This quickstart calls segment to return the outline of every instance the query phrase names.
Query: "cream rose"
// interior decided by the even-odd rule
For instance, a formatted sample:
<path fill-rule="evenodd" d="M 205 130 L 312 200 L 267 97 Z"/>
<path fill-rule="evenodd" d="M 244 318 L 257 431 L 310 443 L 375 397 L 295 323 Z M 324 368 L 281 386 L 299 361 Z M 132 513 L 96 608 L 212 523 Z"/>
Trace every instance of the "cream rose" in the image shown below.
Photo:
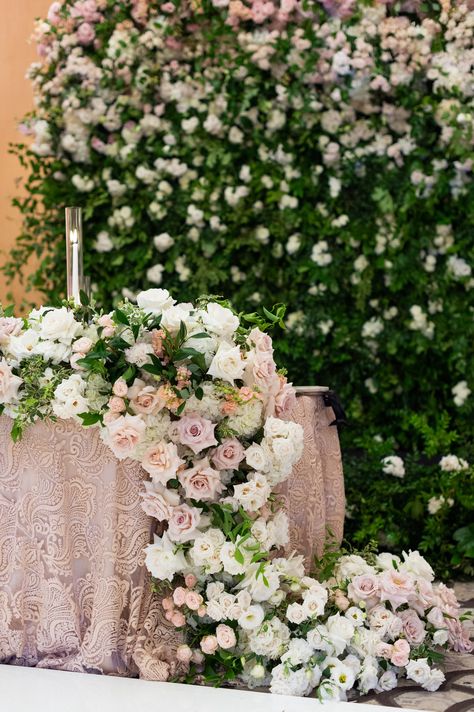
<path fill-rule="evenodd" d="M 152 386 L 148 385 L 140 379 L 135 379 L 134 383 L 128 390 L 128 397 L 130 401 L 130 407 L 135 413 L 150 414 L 156 415 L 165 405 L 165 401 L 161 396 L 158 390 Z"/>
<path fill-rule="evenodd" d="M 163 441 L 152 445 L 144 451 L 141 461 L 142 467 L 151 475 L 153 482 L 166 485 L 169 480 L 175 478 L 180 467 L 185 464 L 185 461 L 179 458 L 177 447 L 174 443 L 167 443 Z"/>
<path fill-rule="evenodd" d="M 239 346 L 233 346 L 225 342 L 220 344 L 208 370 L 208 374 L 217 379 L 221 379 L 230 383 L 233 385 L 235 380 L 242 378 L 245 368 L 245 362 L 242 356 L 241 351 Z"/>
<path fill-rule="evenodd" d="M 10 404 L 16 401 L 18 397 L 18 391 L 23 381 L 20 377 L 14 375 L 10 367 L 5 359 L 0 359 L 0 403 L 5 404 Z"/>
<path fill-rule="evenodd" d="M 223 484 L 221 481 L 219 472 L 210 467 L 209 459 L 205 458 L 196 463 L 194 467 L 180 472 L 178 478 L 184 489 L 186 498 L 204 501 L 214 501 L 223 488 Z"/>
<path fill-rule="evenodd" d="M 140 292 L 137 296 L 137 305 L 147 313 L 156 314 L 160 314 L 165 310 L 172 306 L 177 302 L 170 295 L 167 289 L 151 289 Z"/>
<path fill-rule="evenodd" d="M 232 648 L 236 645 L 236 641 L 237 642 L 234 630 L 230 626 L 223 624 L 219 624 L 216 629 L 216 636 L 219 647 L 225 650 Z"/>
<path fill-rule="evenodd" d="M 104 440 L 114 453 L 119 460 L 124 459 L 129 456 L 144 437 L 146 426 L 141 416 L 132 416 L 128 414 L 117 418 L 109 424 L 103 433 Z"/>
<path fill-rule="evenodd" d="M 141 493 L 142 501 L 142 507 L 146 514 L 160 521 L 168 520 L 170 518 L 173 508 L 178 506 L 180 502 L 179 494 L 175 490 L 170 490 L 160 484 L 154 485 L 148 482 L 145 483 L 146 491 Z"/>

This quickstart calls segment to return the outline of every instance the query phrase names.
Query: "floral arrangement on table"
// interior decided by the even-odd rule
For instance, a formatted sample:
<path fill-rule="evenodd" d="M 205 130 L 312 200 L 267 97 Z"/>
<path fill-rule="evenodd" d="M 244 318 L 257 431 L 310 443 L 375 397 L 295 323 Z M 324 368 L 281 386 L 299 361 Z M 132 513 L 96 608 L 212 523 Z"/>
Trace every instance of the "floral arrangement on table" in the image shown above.
<path fill-rule="evenodd" d="M 345 699 L 348 691 L 388 690 L 395 686 L 403 674 L 430 690 L 436 690 L 445 678 L 433 664 L 442 659 L 441 649 L 470 650 L 454 593 L 442 584 L 434 585 L 432 567 L 415 551 L 401 558 L 388 554 L 362 556 L 334 554 L 318 578 L 306 575 L 304 557 L 288 550 L 288 520 L 278 503 L 277 486 L 289 476 L 303 449 L 302 427 L 288 419 L 296 394 L 274 362 L 272 341 L 264 329 L 283 321 L 283 306 L 262 314 L 236 315 L 225 301 L 204 297 L 195 304 L 177 303 L 164 288 L 139 293 L 136 306 L 127 301 L 110 313 L 66 303 L 60 308 L 43 307 L 18 320 L 6 309 L 0 315 L 0 409 L 13 419 L 12 435 L 16 440 L 36 418 L 75 418 L 87 426 L 99 427 L 102 438 L 118 458 L 137 459 L 150 477 L 143 493 L 143 509 L 158 522 L 159 532 L 146 550 L 146 564 L 161 593 L 165 618 L 184 633 L 176 654 L 186 680 L 220 683 L 236 680 L 248 686 L 267 685 L 273 693 L 317 696 L 320 700 Z"/>
<path fill-rule="evenodd" d="M 317 377 L 332 384 L 346 405 L 353 427 L 345 433 L 347 484 L 354 515 L 347 525 L 360 543 L 379 535 L 382 545 L 400 549 L 421 545 L 436 558 L 437 572 L 447 576 L 455 565 L 471 575 L 474 534 L 455 554 L 454 532 L 472 520 L 472 505 L 461 482 L 441 488 L 437 461 L 452 451 L 472 463 L 474 455 L 464 436 L 474 416 L 473 320 L 465 316 L 473 306 L 472 173 L 473 1 L 373 0 L 244 1 L 66 0 L 55 2 L 35 30 L 39 58 L 30 71 L 36 97 L 35 109 L 21 126 L 32 138 L 17 149 L 29 172 L 26 195 L 18 200 L 25 226 L 5 272 L 14 279 L 31 255 L 40 255 L 31 283 L 51 299 L 64 293 L 62 205 L 85 205 L 86 267 L 104 307 L 136 294 L 145 274 L 148 287 L 164 282 L 183 301 L 198 293 L 227 293 L 238 308 L 247 311 L 274 298 L 292 305 L 286 332 L 274 345 L 299 384 Z M 393 453 L 403 457 L 407 474 L 403 482 L 383 475 L 379 460 Z M 431 516 L 427 505 L 431 498 L 449 497 L 455 491 L 454 504 Z M 439 449 L 431 455 L 425 444 L 427 428 L 434 430 Z M 422 408 L 425 423 L 415 420 Z"/>

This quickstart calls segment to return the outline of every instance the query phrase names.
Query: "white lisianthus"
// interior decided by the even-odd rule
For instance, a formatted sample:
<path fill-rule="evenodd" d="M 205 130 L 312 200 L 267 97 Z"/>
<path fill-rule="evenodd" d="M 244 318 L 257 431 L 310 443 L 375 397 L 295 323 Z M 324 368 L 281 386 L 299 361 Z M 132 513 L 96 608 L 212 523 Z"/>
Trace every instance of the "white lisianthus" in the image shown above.
<path fill-rule="evenodd" d="M 155 536 L 155 542 L 147 546 L 145 550 L 146 553 L 145 562 L 148 569 L 155 578 L 162 580 L 168 579 L 170 582 L 176 574 L 185 570 L 188 567 L 184 553 L 180 549 L 175 550 L 175 546 L 166 533 L 160 538 Z"/>
<path fill-rule="evenodd" d="M 263 607 L 259 604 L 252 604 L 246 608 L 238 619 L 238 623 L 241 628 L 245 630 L 254 630 L 260 627 L 263 621 L 265 613 Z"/>
<path fill-rule="evenodd" d="M 403 551 L 403 562 L 400 566 L 400 570 L 411 574 L 417 578 L 421 578 L 431 582 L 434 580 L 434 573 L 432 568 L 426 560 L 422 557 L 418 551 L 410 551 L 409 554 Z"/>
<path fill-rule="evenodd" d="M 64 419 L 68 419 L 88 411 L 88 402 L 84 396 L 86 384 L 80 374 L 74 374 L 62 381 L 55 389 L 52 405 L 53 412 L 58 417 Z"/>
<path fill-rule="evenodd" d="M 232 346 L 225 342 L 220 344 L 208 370 L 208 374 L 217 379 L 221 379 L 230 383 L 233 385 L 235 380 L 242 378 L 245 368 L 245 363 L 239 346 Z"/>
<path fill-rule="evenodd" d="M 406 674 L 407 678 L 412 680 L 423 687 L 430 680 L 431 671 L 426 658 L 420 658 L 416 660 L 410 660 L 406 666 Z"/>
<path fill-rule="evenodd" d="M 38 333 L 32 329 L 29 329 L 16 336 L 12 336 L 9 341 L 7 353 L 15 362 L 19 363 L 24 359 L 36 354 L 39 341 Z"/>
<path fill-rule="evenodd" d="M 49 340 L 47 341 L 39 341 L 36 347 L 35 352 L 43 357 L 43 361 L 50 361 L 54 364 L 57 365 L 64 361 L 68 361 L 71 355 L 71 346 L 64 343 Z"/>
<path fill-rule="evenodd" d="M 279 658 L 284 651 L 290 638 L 290 630 L 277 616 L 271 619 L 263 622 L 260 627 L 250 632 L 248 641 L 251 651 L 258 655 L 266 656 L 274 660 Z"/>
<path fill-rule="evenodd" d="M 239 504 L 243 507 L 245 511 L 251 512 L 255 512 L 263 506 L 267 501 L 271 491 L 270 485 L 263 474 L 255 472 L 250 474 L 247 482 L 239 485 L 234 485 L 234 497 Z"/>
<path fill-rule="evenodd" d="M 314 653 L 312 648 L 307 641 L 301 638 L 293 638 L 290 642 L 287 650 L 281 657 L 281 661 L 290 664 L 291 666 L 295 666 L 307 663 L 310 660 Z"/>

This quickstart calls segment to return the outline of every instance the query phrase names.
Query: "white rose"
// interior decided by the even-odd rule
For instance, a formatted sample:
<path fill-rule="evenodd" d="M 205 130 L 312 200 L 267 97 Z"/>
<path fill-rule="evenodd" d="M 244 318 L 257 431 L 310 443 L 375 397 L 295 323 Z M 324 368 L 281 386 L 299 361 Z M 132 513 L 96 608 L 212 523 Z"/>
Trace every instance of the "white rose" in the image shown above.
<path fill-rule="evenodd" d="M 247 465 L 254 470 L 261 472 L 267 472 L 270 466 L 270 461 L 267 453 L 263 447 L 257 443 L 253 443 L 245 452 L 245 457 Z"/>
<path fill-rule="evenodd" d="M 391 670 L 387 670 L 387 671 L 383 673 L 380 677 L 378 681 L 377 690 L 382 691 L 389 691 L 397 687 L 398 682 L 395 672 Z"/>
<path fill-rule="evenodd" d="M 242 356 L 241 351 L 239 346 L 232 346 L 224 342 L 220 344 L 208 370 L 208 374 L 217 379 L 221 379 L 227 381 L 233 385 L 235 380 L 242 378 L 245 368 L 245 362 Z"/>
<path fill-rule="evenodd" d="M 195 323 L 190 316 L 190 314 L 193 309 L 193 305 L 189 303 L 180 303 L 182 304 L 177 304 L 166 309 L 163 314 L 161 322 L 161 326 L 168 330 L 168 331 L 174 335 L 178 333 L 182 323 L 184 323 L 188 329 L 192 329 Z"/>
<path fill-rule="evenodd" d="M 220 603 L 216 599 L 208 601 L 206 608 L 206 612 L 209 617 L 216 621 L 221 621 L 224 617 L 224 613 L 223 608 Z"/>
<path fill-rule="evenodd" d="M 167 309 L 174 305 L 176 302 L 170 295 L 167 289 L 151 289 L 140 292 L 137 296 L 137 305 L 147 313 L 156 314 L 160 314 Z"/>
<path fill-rule="evenodd" d="M 302 605 L 296 602 L 291 604 L 287 607 L 286 616 L 287 620 L 292 623 L 299 624 L 306 620 L 308 617 L 308 613 L 304 609 Z"/>
<path fill-rule="evenodd" d="M 367 573 L 375 573 L 375 570 L 360 556 L 354 554 L 352 555 L 346 555 L 341 557 L 337 563 L 335 574 L 337 581 L 342 581 L 346 579 L 350 579 L 355 576 Z"/>
<path fill-rule="evenodd" d="M 324 611 L 328 596 L 327 592 L 324 588 L 321 592 L 310 591 L 305 594 L 302 606 L 307 617 L 314 617 L 321 616 L 324 612 Z"/>
<path fill-rule="evenodd" d="M 174 552 L 174 545 L 170 540 L 165 532 L 162 538 L 155 538 L 155 543 L 147 546 L 145 550 L 146 554 L 145 561 L 147 568 L 154 577 L 160 580 L 167 580 L 172 581 L 173 577 L 187 568 L 187 563 L 184 554 L 181 550 Z"/>
<path fill-rule="evenodd" d="M 86 384 L 79 374 L 74 374 L 62 381 L 56 388 L 54 393 L 52 406 L 54 414 L 58 417 L 64 419 L 68 419 L 88 411 L 88 404 L 84 395 Z"/>
<path fill-rule="evenodd" d="M 404 560 L 400 567 L 400 569 L 409 573 L 418 578 L 422 578 L 430 582 L 434 581 L 434 574 L 433 570 L 427 561 L 420 555 L 418 551 L 410 551 L 409 554 L 403 553 Z"/>
<path fill-rule="evenodd" d="M 437 630 L 433 635 L 433 641 L 435 645 L 443 645 L 447 642 L 448 638 L 448 632 L 445 628 L 441 630 Z"/>
<path fill-rule="evenodd" d="M 12 336 L 8 345 L 8 353 L 13 359 L 19 363 L 25 358 L 27 358 L 37 353 L 36 349 L 39 341 L 39 336 L 33 329 L 29 329 L 18 336 Z"/>
<path fill-rule="evenodd" d="M 354 625 L 346 618 L 338 613 L 329 617 L 326 623 L 329 639 L 334 649 L 336 655 L 341 655 L 351 640 L 354 634 Z"/>
<path fill-rule="evenodd" d="M 40 341 L 37 345 L 35 351 L 38 354 L 42 355 L 44 361 L 50 361 L 54 364 L 57 365 L 63 362 L 69 361 L 71 354 L 71 350 L 70 346 L 60 342 L 50 341 Z M 85 353 L 81 356 L 84 357 Z"/>
<path fill-rule="evenodd" d="M 406 674 L 407 678 L 413 680 L 418 684 L 423 686 L 430 680 L 431 671 L 426 658 L 420 658 L 417 660 L 410 660 L 406 666 Z"/>
<path fill-rule="evenodd" d="M 207 306 L 207 310 L 202 313 L 202 320 L 204 324 L 210 331 L 223 338 L 231 338 L 239 326 L 239 319 L 231 310 L 220 305 L 214 302 L 210 302 Z"/>
<path fill-rule="evenodd" d="M 39 330 L 40 337 L 45 340 L 59 341 L 63 343 L 70 344 L 81 329 L 81 325 L 75 321 L 73 312 L 65 307 L 55 309 L 49 309 L 42 314 Z"/>
<path fill-rule="evenodd" d="M 383 552 L 377 555 L 376 560 L 377 566 L 383 570 L 391 570 L 394 568 L 393 561 L 399 566 L 401 562 L 400 557 L 394 554 L 387 552 Z"/>

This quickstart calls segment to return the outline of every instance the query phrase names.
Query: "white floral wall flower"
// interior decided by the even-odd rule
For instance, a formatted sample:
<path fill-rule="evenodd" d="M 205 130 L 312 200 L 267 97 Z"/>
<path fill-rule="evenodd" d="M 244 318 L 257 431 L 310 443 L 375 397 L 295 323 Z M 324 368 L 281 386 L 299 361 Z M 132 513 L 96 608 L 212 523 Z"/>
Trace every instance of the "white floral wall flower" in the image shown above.
<path fill-rule="evenodd" d="M 464 470 L 469 468 L 469 463 L 465 460 L 456 456 L 456 455 L 449 454 L 441 458 L 439 465 L 442 470 L 448 472 L 459 471 Z"/>
<path fill-rule="evenodd" d="M 462 407 L 471 394 L 471 390 L 468 385 L 466 380 L 462 380 L 455 385 L 451 390 L 454 397 L 454 402 L 457 407 Z"/>
<path fill-rule="evenodd" d="M 403 478 L 405 475 L 405 468 L 404 464 L 403 459 L 398 456 L 392 455 L 393 456 L 388 456 L 382 459 L 382 468 L 384 473 L 392 475 L 399 478 Z"/>

